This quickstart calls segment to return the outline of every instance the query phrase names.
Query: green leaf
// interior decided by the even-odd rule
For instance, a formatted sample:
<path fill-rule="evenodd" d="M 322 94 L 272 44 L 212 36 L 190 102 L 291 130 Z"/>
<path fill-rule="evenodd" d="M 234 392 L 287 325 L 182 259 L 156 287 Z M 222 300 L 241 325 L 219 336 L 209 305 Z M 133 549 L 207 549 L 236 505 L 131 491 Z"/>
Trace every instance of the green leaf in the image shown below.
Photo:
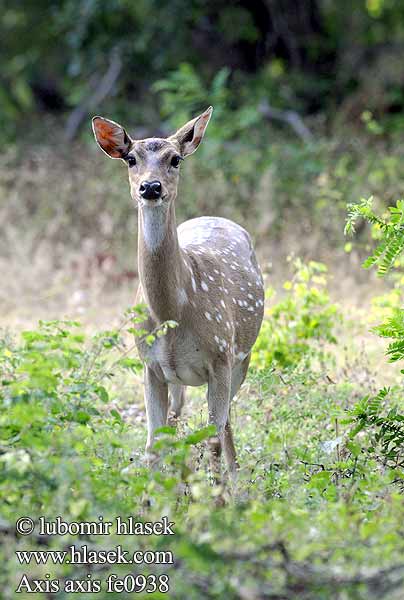
<path fill-rule="evenodd" d="M 164 426 L 157 429 L 155 431 L 156 434 L 163 433 L 169 435 L 175 436 L 177 432 L 176 428 L 166 425 L 168 426 Z"/>
<path fill-rule="evenodd" d="M 113 416 L 116 420 L 121 421 L 122 421 L 122 418 L 120 414 L 116 409 L 112 409 L 110 412 L 111 416 Z"/>
<path fill-rule="evenodd" d="M 107 403 L 109 400 L 109 395 L 105 387 L 101 386 L 99 386 L 96 388 L 96 392 L 98 396 L 102 402 Z"/>
<path fill-rule="evenodd" d="M 88 413 L 83 410 L 77 410 L 73 415 L 73 420 L 79 423 L 84 424 L 88 423 L 90 421 L 91 417 Z"/>
<path fill-rule="evenodd" d="M 188 435 L 184 440 L 185 444 L 190 445 L 194 445 L 214 435 L 216 435 L 217 429 L 215 425 L 209 425 L 194 432 Z"/>

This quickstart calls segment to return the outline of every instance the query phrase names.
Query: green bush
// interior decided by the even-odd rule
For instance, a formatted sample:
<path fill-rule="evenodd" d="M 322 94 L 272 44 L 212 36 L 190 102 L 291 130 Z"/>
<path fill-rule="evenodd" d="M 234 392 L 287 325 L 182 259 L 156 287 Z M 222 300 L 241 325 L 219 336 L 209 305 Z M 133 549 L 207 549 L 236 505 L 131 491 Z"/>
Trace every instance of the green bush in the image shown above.
<path fill-rule="evenodd" d="M 381 458 L 383 462 L 398 468 L 404 466 L 403 450 L 404 446 L 404 416 L 401 402 L 396 406 L 386 406 L 389 389 L 383 389 L 374 397 L 365 396 L 355 407 L 353 411 L 355 426 L 351 434 L 353 438 L 361 431 L 366 429 L 370 437 L 370 444 L 368 450 Z M 348 217 L 345 232 L 350 233 L 355 232 L 355 225 L 358 219 L 362 218 L 372 225 L 378 243 L 374 251 L 363 263 L 364 268 L 376 267 L 378 275 L 384 277 L 393 269 L 402 269 L 402 263 L 404 248 L 404 201 L 398 201 L 395 206 L 389 207 L 387 216 L 378 216 L 373 209 L 372 198 L 362 201 L 358 204 L 348 205 Z M 393 340 L 387 348 L 387 355 L 390 362 L 396 362 L 404 359 L 404 309 L 393 305 L 390 311 L 391 316 L 383 323 L 375 327 L 373 331 L 384 338 L 389 338 Z M 400 274 L 400 284 L 403 279 Z"/>
<path fill-rule="evenodd" d="M 350 433 L 350 438 L 353 439 L 365 429 L 368 433 L 366 452 L 373 456 L 375 459 L 395 470 L 399 481 L 404 482 L 404 415 L 399 412 L 400 406 L 386 406 L 386 398 L 389 393 L 389 389 L 383 388 L 376 396 L 372 397 L 367 396 L 360 400 L 350 412 L 352 419 L 355 425 Z"/>
<path fill-rule="evenodd" d="M 252 366 L 259 370 L 274 366 L 278 366 L 282 368 L 295 366 L 304 359 L 311 360 L 318 358 L 324 358 L 324 343 L 336 343 L 334 331 L 340 318 L 337 306 L 331 302 L 326 287 L 326 277 L 327 269 L 324 264 L 312 261 L 305 265 L 299 258 L 293 261 L 293 276 L 291 280 L 284 283 L 285 296 L 277 303 L 269 307 L 258 338 L 252 353 Z M 269 297 L 275 292 L 271 288 Z"/>
<path fill-rule="evenodd" d="M 344 406 L 353 392 L 350 386 L 319 383 L 314 387 L 310 367 L 289 376 L 288 386 L 274 378 L 265 389 L 265 397 L 256 403 L 260 391 L 254 387 L 237 401 L 239 454 L 242 467 L 234 502 L 227 492 L 210 485 L 202 443 L 212 434 L 212 428 L 200 428 L 199 417 L 192 417 L 179 437 L 173 428 L 162 428 L 157 446 L 162 461 L 157 471 L 145 469 L 142 459 L 146 425 L 126 419 L 118 407 L 122 389 L 128 389 L 124 373 L 139 368 L 121 344 L 122 331 L 105 332 L 87 340 L 74 322 L 44 322 L 15 341 L 3 336 L 1 344 L 0 419 L 0 557 L 2 564 L 0 583 L 5 600 L 11 599 L 23 573 L 28 573 L 29 580 L 44 579 L 46 573 L 63 584 L 69 579 L 88 580 L 87 574 L 103 582 L 109 573 L 170 575 L 170 598 L 226 598 L 237 600 L 247 597 L 295 597 L 296 591 L 307 600 L 325 600 L 342 597 L 355 600 L 402 588 L 400 560 L 404 549 L 400 532 L 402 500 L 391 485 L 399 476 L 398 467 L 378 465 L 377 456 L 365 453 L 343 425 Z M 106 521 L 133 516 L 138 522 L 157 521 L 165 514 L 174 524 L 174 536 L 29 536 L 15 536 L 14 521 L 25 514 L 36 521 L 43 514 L 49 521 L 59 516 L 66 522 L 96 521 L 101 514 Z M 145 565 L 96 565 L 42 564 L 19 565 L 15 550 L 61 550 L 73 544 L 78 547 L 86 543 L 92 550 L 111 549 L 120 544 L 126 551 L 172 551 L 175 564 Z M 221 508 L 216 503 L 217 494 L 224 495 L 226 502 Z M 105 588 L 96 597 L 108 598 Z M 93 597 L 92 592 L 80 594 L 85 599 Z M 146 597 L 162 598 L 156 591 Z M 70 595 L 60 591 L 61 599 Z"/>

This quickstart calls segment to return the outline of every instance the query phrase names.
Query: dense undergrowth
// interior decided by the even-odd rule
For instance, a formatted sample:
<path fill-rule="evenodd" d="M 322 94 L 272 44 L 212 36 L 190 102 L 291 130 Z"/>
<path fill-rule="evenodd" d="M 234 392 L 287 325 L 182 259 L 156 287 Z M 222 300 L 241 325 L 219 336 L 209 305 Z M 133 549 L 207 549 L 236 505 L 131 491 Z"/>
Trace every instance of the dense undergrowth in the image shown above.
<path fill-rule="evenodd" d="M 113 597 L 105 591 L 105 580 L 109 573 L 170 575 L 170 598 L 290 599 L 400 598 L 404 589 L 403 540 L 403 466 L 400 446 L 394 460 L 386 451 L 386 441 L 372 417 L 379 418 L 387 411 L 398 413 L 401 402 L 400 387 L 391 387 L 388 398 L 364 382 L 371 367 L 357 350 L 351 350 L 339 367 L 334 360 L 338 338 L 346 325 L 335 318 L 339 309 L 331 304 L 325 288 L 325 267 L 314 262 L 309 266 L 297 261 L 283 298 L 270 304 L 254 356 L 248 380 L 234 403 L 233 418 L 241 467 L 236 493 L 211 486 L 204 441 L 213 432 L 204 426 L 207 408 L 199 390 L 192 393 L 177 431 L 165 427 L 157 444 L 163 461 L 158 471 L 147 471 L 142 460 L 145 428 L 140 387 L 132 388 L 140 366 L 132 351 L 131 311 L 120 329 L 85 337 L 77 322 L 46 322 L 14 339 L 3 335 L 0 346 L 1 392 L 0 443 L 1 569 L 0 584 L 5 599 L 12 598 L 24 572 L 32 579 L 59 579 L 62 591 L 67 578 L 101 580 L 103 588 L 96 598 Z M 36 521 L 42 514 L 51 520 L 59 515 L 66 521 L 113 521 L 118 515 L 144 521 L 158 520 L 164 515 L 174 522 L 175 536 L 16 536 L 15 518 L 28 515 Z M 120 543 L 125 550 L 172 551 L 175 563 L 163 565 L 19 565 L 15 550 L 66 550 L 72 543 L 79 547 L 85 543 L 92 549 L 112 549 Z M 138 597 L 166 598 L 165 593 L 151 592 Z M 44 597 L 69 597 L 64 591 Z M 93 592 L 82 593 L 81 598 L 94 598 Z M 37 597 L 22 591 L 20 598 Z M 365 396 L 378 398 L 371 405 Z M 218 506 L 218 494 L 226 505 Z M 137 411 L 127 412 L 133 403 Z"/>

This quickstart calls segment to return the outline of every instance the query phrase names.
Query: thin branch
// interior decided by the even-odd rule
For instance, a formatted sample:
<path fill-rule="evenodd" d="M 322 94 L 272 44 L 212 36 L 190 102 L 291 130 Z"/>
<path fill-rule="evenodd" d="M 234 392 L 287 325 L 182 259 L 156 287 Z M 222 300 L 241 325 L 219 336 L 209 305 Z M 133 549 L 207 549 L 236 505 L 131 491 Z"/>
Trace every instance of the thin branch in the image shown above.
<path fill-rule="evenodd" d="M 81 124 L 88 114 L 90 110 L 95 108 L 110 94 L 113 89 L 122 69 L 122 61 L 116 46 L 111 52 L 109 65 L 107 70 L 103 76 L 99 74 L 98 81 L 96 84 L 94 93 L 84 98 L 83 102 L 76 106 L 69 116 L 65 127 L 64 136 L 67 142 L 71 142 L 75 137 Z"/>
<path fill-rule="evenodd" d="M 258 108 L 259 112 L 268 120 L 275 120 L 287 123 L 302 140 L 304 143 L 309 143 L 313 140 L 313 136 L 311 132 L 305 124 L 300 116 L 297 112 L 290 110 L 282 110 L 271 107 L 267 101 L 263 101 Z"/>

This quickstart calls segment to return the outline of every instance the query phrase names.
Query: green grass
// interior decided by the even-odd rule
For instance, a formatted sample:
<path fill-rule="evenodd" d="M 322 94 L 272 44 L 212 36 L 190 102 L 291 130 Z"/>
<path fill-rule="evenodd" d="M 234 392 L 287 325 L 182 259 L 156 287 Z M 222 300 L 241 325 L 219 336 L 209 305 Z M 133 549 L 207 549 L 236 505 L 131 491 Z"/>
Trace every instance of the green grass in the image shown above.
<path fill-rule="evenodd" d="M 0 444 L 1 586 L 5 600 L 16 597 L 14 591 L 24 572 L 34 579 L 59 579 L 61 590 L 68 578 L 102 580 L 103 592 L 80 593 L 82 598 L 133 597 L 105 592 L 107 574 L 169 574 L 170 593 L 142 593 L 138 597 L 191 599 L 214 598 L 244 599 L 249 598 L 324 599 L 401 598 L 404 590 L 403 483 L 402 455 L 395 461 L 386 457 L 376 421 L 359 430 L 358 424 L 367 408 L 362 396 L 375 394 L 378 384 L 367 377 L 375 368 L 353 343 L 343 357 L 340 346 L 349 335 L 354 341 L 359 328 L 343 322 L 338 325 L 324 285 L 322 267 L 300 265 L 291 283 L 286 285 L 286 296 L 268 311 L 248 379 L 233 404 L 233 422 L 241 467 L 236 492 L 211 486 L 204 439 L 212 433 L 205 427 L 206 409 L 203 389 L 192 390 L 177 431 L 166 428 L 157 444 L 161 459 L 159 470 L 149 471 L 142 462 L 146 430 L 136 362 L 121 361 L 123 331 L 102 332 L 93 337 L 83 336 L 75 323 L 49 322 L 13 340 L 5 336 L 0 345 L 1 389 Z M 14 525 L 18 517 L 29 516 L 36 520 L 44 514 L 50 521 L 59 515 L 66 521 L 113 521 L 118 515 L 153 522 L 165 515 L 175 523 L 175 536 L 66 536 L 60 537 L 16 536 Z M 93 549 L 112 549 L 120 543 L 125 550 L 171 550 L 174 556 L 174 565 L 39 565 L 21 566 L 16 559 L 15 550 L 52 549 L 62 550 L 74 544 L 78 547 L 86 543 Z M 402 412 L 401 388 L 394 385 L 378 409 L 380 416 L 396 406 Z M 62 592 L 41 597 L 67 598 L 69 594 Z M 22 592 L 18 597 L 28 598 L 41 596 Z"/>

